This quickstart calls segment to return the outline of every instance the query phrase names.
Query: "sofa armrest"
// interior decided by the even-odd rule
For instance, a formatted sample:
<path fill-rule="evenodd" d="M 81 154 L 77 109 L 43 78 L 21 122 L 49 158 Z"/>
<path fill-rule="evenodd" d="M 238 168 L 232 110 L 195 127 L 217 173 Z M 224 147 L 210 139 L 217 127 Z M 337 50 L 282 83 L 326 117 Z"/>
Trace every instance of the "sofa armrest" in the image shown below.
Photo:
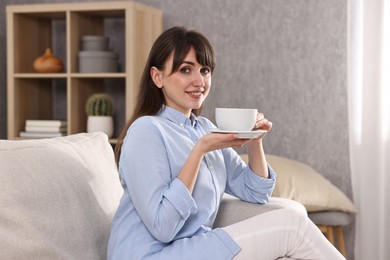
<path fill-rule="evenodd" d="M 106 249 L 111 227 L 111 223 L 123 192 L 118 173 L 113 151 L 106 135 L 102 133 L 84 133 L 49 139 L 25 140 L 0 140 L 0 259 L 106 259 L 107 255 Z"/>
<path fill-rule="evenodd" d="M 289 199 L 276 197 L 271 197 L 269 203 L 265 204 L 257 204 L 245 202 L 237 198 L 227 194 L 224 194 L 214 225 L 214 228 L 227 226 L 244 220 L 266 212 L 274 210 L 288 208 L 296 210 L 302 214 L 307 215 L 307 212 L 304 206 L 298 202 Z"/>

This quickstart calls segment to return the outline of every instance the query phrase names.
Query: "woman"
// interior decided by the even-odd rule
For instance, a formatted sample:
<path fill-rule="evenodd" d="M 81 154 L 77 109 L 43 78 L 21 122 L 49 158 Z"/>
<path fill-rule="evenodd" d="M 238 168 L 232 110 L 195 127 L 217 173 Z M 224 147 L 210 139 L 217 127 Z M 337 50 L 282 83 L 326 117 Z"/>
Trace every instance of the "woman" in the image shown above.
<path fill-rule="evenodd" d="M 211 75 L 215 68 L 213 49 L 208 40 L 200 33 L 180 27 L 175 27 L 166 31 L 157 39 L 152 48 L 142 78 L 135 113 L 120 136 L 116 151 L 121 181 L 124 188 L 124 193 L 113 221 L 108 250 L 108 259 L 275 259 L 289 256 L 302 259 L 344 259 L 330 243 L 329 243 L 308 218 L 289 210 L 279 210 L 264 214 L 222 229 L 212 229 L 222 195 L 226 192 L 246 201 L 254 203 L 267 203 L 274 188 L 276 175 L 266 162 L 262 144 L 263 135 L 256 139 L 238 139 L 235 134 L 226 134 L 208 133 L 210 129 L 216 127 L 208 119 L 198 116 L 211 87 Z M 260 112 L 253 129 L 271 130 L 272 124 Z M 232 147 L 240 147 L 245 145 L 249 156 L 249 164 L 246 165 Z"/>

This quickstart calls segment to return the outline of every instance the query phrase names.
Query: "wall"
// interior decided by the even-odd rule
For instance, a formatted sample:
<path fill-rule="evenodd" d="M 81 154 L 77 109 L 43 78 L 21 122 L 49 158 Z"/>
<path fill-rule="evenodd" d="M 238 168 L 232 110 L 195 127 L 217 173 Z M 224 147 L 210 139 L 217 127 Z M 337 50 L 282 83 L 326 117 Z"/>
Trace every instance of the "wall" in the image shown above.
<path fill-rule="evenodd" d="M 217 69 L 213 78 L 213 89 L 207 101 L 204 115 L 214 120 L 214 107 L 249 107 L 258 108 L 275 124 L 265 141 L 266 152 L 302 161 L 309 164 L 329 179 L 350 197 L 352 197 L 349 162 L 347 118 L 347 92 L 346 79 L 347 29 L 346 16 L 347 0 L 240 0 L 197 0 L 137 0 L 162 9 L 164 14 L 164 29 L 179 24 L 192 27 L 204 33 L 214 45 L 217 55 Z M 0 16 L 0 120 L 0 138 L 6 138 L 6 98 L 5 93 L 6 85 L 5 70 L 6 64 L 4 7 L 2 6 Z M 345 230 L 349 259 L 353 259 L 353 242 L 354 230 L 352 225 Z M 63 2 L 59 0 L 2 0 L 0 5 L 26 3 Z"/>

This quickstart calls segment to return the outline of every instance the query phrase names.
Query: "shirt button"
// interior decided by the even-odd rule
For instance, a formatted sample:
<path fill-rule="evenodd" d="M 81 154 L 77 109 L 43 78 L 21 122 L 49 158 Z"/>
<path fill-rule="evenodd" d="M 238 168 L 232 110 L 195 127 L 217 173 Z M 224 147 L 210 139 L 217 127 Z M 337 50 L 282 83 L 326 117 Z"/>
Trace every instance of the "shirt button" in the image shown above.
<path fill-rule="evenodd" d="M 182 123 L 179 124 L 181 125 L 179 126 L 184 127 L 184 124 Z"/>

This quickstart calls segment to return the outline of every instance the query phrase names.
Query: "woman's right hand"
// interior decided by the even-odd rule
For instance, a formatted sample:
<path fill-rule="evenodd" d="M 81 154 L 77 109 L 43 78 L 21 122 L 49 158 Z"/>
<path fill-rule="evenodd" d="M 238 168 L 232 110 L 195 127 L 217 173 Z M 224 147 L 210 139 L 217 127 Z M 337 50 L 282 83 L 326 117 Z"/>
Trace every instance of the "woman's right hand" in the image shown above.
<path fill-rule="evenodd" d="M 188 158 L 183 167 L 178 175 L 178 179 L 182 181 L 191 193 L 192 193 L 195 184 L 199 170 L 201 162 L 206 153 L 216 150 L 231 147 L 241 147 L 250 141 L 252 139 L 239 139 L 235 133 L 229 134 L 210 133 L 204 136 L 200 139 L 198 141 Z"/>
<path fill-rule="evenodd" d="M 238 148 L 241 147 L 250 141 L 252 139 L 241 139 L 237 138 L 237 134 L 231 133 L 227 134 L 211 133 L 204 136 L 200 139 L 199 140 L 197 144 L 198 148 L 204 155 L 208 152 L 216 150 L 225 148 L 234 147 Z"/>

